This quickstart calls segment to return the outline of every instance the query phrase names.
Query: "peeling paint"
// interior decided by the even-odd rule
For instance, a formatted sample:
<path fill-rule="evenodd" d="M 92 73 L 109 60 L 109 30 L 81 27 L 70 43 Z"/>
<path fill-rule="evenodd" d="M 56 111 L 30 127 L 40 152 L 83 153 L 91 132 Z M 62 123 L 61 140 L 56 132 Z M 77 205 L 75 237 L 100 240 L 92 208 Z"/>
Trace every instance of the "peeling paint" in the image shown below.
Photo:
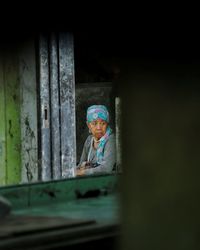
<path fill-rule="evenodd" d="M 75 112 L 75 82 L 74 69 L 73 36 L 70 34 L 65 34 L 61 33 L 59 37 L 59 64 L 60 86 L 60 97 L 61 119 L 61 150 L 62 158 L 61 156 L 62 171 L 64 174 L 67 169 L 73 169 L 76 165 L 76 135 Z M 75 171 L 69 171 L 72 173 Z M 74 177 L 73 175 L 69 177 Z"/>
<path fill-rule="evenodd" d="M 21 134 L 21 154 L 22 160 L 21 183 L 34 182 L 38 180 L 38 160 L 37 125 L 37 104 L 36 83 L 36 79 L 35 46 L 34 41 L 31 40 L 27 41 L 21 49 L 20 47 L 19 56 L 19 66 L 20 98 L 20 105 L 21 109 L 20 112 Z"/>
<path fill-rule="evenodd" d="M 40 86 L 40 108 L 41 114 L 40 118 L 41 124 L 41 174 L 42 180 L 58 179 L 62 177 L 65 178 L 63 174 L 68 169 L 73 169 L 76 165 L 76 149 L 75 104 L 74 54 L 73 53 L 73 38 L 71 34 L 65 33 L 60 33 L 58 37 L 52 34 L 49 40 L 48 37 L 41 35 L 39 46 L 39 54 L 40 72 L 39 76 Z M 69 171 L 72 173 L 75 171 Z"/>
<path fill-rule="evenodd" d="M 28 115 L 26 115 L 24 119 L 24 129 L 25 127 L 24 135 L 25 135 L 22 141 L 25 149 L 24 152 L 25 156 L 24 154 L 25 163 L 26 175 L 28 182 L 30 182 L 33 180 L 34 176 L 34 174 L 33 174 L 36 170 L 35 171 L 36 166 L 37 168 L 36 159 L 34 159 L 33 154 L 34 156 L 37 149 L 36 144 L 36 139 L 34 131 L 31 128 Z"/>
<path fill-rule="evenodd" d="M 9 120 L 9 126 L 8 133 L 11 138 L 13 138 L 13 135 L 11 131 L 12 129 L 12 120 Z"/>
<path fill-rule="evenodd" d="M 55 34 L 52 34 L 50 40 L 50 80 L 51 102 L 51 144 L 52 150 L 51 148 L 52 156 L 52 175 L 53 179 L 60 179 L 61 177 L 61 159 L 60 154 L 61 150 L 60 129 L 60 111 L 59 102 L 60 104 L 59 95 L 59 85 L 58 64 L 58 49 L 57 38 Z"/>
<path fill-rule="evenodd" d="M 51 179 L 51 160 L 50 155 L 51 157 L 50 146 L 50 128 L 45 126 L 47 122 L 46 120 L 45 122 L 45 106 L 47 110 L 50 110 L 49 105 L 49 100 L 50 102 L 49 95 L 49 70 L 48 49 L 48 40 L 47 36 L 41 35 L 39 41 L 39 71 L 40 93 L 40 111 L 41 133 L 41 176 L 42 180 L 46 181 Z M 47 119 L 51 119 L 49 115 Z"/>

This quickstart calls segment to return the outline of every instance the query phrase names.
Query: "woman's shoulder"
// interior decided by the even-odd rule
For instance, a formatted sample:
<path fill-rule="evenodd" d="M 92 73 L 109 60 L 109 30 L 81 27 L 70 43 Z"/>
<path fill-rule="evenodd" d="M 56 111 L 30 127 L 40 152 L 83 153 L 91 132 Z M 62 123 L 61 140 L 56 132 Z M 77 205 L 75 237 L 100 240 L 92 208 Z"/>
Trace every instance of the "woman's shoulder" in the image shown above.
<path fill-rule="evenodd" d="M 109 137 L 109 140 L 115 140 L 115 134 L 113 133 L 111 133 Z"/>
<path fill-rule="evenodd" d="M 115 138 L 115 134 L 112 132 L 109 137 L 110 139 L 114 139 Z"/>
<path fill-rule="evenodd" d="M 92 135 L 90 135 L 86 138 L 85 143 L 85 145 L 90 145 L 92 137 Z"/>
<path fill-rule="evenodd" d="M 111 149 L 111 151 L 115 150 L 116 145 L 116 141 L 115 134 L 113 133 L 111 134 L 110 134 L 107 141 L 106 140 L 105 149 L 106 150 L 110 151 Z"/>
<path fill-rule="evenodd" d="M 107 143 L 110 144 L 111 143 L 115 143 L 116 138 L 115 140 L 115 134 L 113 133 L 111 133 L 108 138 Z"/>

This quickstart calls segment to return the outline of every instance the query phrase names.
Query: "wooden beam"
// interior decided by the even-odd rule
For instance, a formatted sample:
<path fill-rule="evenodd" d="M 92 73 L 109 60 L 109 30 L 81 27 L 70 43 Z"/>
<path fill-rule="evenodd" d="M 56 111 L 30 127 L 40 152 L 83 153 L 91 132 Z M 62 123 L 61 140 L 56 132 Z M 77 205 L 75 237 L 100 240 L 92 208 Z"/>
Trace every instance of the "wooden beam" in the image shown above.
<path fill-rule="evenodd" d="M 5 95 L 6 129 L 6 153 L 7 159 L 6 157 L 7 169 L 7 184 L 18 184 L 21 179 L 21 146 L 20 123 L 20 88 L 18 78 L 18 60 L 16 51 L 11 51 L 6 55 L 5 62 Z"/>
<path fill-rule="evenodd" d="M 0 115 L 1 119 L 0 126 L 0 185 L 5 185 L 6 183 L 6 145 L 5 126 L 5 92 L 4 81 L 3 62 L 2 58 L 1 56 L 0 65 Z"/>

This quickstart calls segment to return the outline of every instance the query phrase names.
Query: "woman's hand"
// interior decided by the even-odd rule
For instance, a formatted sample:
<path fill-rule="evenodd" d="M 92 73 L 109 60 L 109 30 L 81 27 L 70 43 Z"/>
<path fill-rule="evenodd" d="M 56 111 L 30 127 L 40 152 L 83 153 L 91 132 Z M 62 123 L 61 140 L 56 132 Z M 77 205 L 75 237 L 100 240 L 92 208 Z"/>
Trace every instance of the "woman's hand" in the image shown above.
<path fill-rule="evenodd" d="M 86 161 L 82 162 L 82 164 L 78 167 L 77 167 L 75 172 L 76 176 L 80 176 L 85 175 L 85 170 L 91 167 L 91 163 L 87 161 Z"/>
<path fill-rule="evenodd" d="M 77 176 L 83 176 L 85 173 L 85 168 L 83 167 L 78 168 L 80 169 L 76 169 L 75 174 Z"/>
<path fill-rule="evenodd" d="M 86 167 L 87 161 L 86 161 L 82 162 L 82 163 L 79 167 L 78 166 L 75 172 L 76 177 L 77 176 L 80 176 L 84 175 Z"/>
<path fill-rule="evenodd" d="M 86 161 L 82 162 L 82 163 L 78 168 L 78 169 L 85 168 L 86 168 L 86 166 L 88 162 Z"/>

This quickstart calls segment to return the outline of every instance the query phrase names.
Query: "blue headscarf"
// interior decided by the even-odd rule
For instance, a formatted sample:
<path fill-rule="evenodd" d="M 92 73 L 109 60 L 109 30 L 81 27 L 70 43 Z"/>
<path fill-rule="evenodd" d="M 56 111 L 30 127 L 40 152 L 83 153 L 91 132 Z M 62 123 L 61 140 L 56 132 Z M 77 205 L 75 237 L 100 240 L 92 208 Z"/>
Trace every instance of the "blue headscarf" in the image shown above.
<path fill-rule="evenodd" d="M 109 113 L 106 107 L 107 106 L 101 105 L 91 105 L 87 110 L 87 122 L 89 122 L 89 123 L 97 119 L 101 119 L 109 123 Z M 112 130 L 109 125 L 104 136 L 100 138 L 100 142 L 97 148 L 96 156 L 97 158 L 97 163 L 100 164 L 101 164 L 104 154 L 104 148 L 107 141 L 111 133 L 112 133 Z M 92 147 L 93 141 L 93 140 L 92 140 L 91 145 Z"/>
<path fill-rule="evenodd" d="M 109 113 L 106 107 L 107 106 L 101 105 L 94 105 L 90 106 L 87 110 L 87 122 L 91 122 L 99 118 L 100 119 L 101 119 L 107 122 L 108 124 L 109 122 Z"/>

